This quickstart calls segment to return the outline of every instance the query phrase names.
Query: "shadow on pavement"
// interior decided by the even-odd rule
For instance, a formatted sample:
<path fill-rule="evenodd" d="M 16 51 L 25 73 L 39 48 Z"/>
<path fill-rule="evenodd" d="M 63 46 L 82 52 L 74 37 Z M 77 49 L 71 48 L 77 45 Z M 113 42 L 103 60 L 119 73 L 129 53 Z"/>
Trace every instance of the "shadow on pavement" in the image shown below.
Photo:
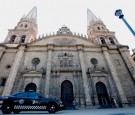
<path fill-rule="evenodd" d="M 108 114 L 111 115 L 135 115 L 135 113 L 117 113 L 115 114 Z"/>

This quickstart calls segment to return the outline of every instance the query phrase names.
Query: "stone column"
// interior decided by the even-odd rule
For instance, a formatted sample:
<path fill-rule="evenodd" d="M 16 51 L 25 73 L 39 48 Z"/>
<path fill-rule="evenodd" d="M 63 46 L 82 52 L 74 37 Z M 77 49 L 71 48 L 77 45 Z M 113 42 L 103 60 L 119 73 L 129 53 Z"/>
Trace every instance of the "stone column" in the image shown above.
<path fill-rule="evenodd" d="M 91 97 L 90 98 L 90 93 L 88 85 L 88 80 L 86 72 L 86 68 L 85 68 L 83 55 L 82 48 L 82 46 L 77 46 L 79 57 L 81 68 L 82 72 L 83 84 L 85 96 L 86 101 L 86 105 L 87 107 L 92 106 Z"/>
<path fill-rule="evenodd" d="M 90 81 L 91 91 L 92 103 L 93 105 L 98 103 L 95 102 L 96 92 L 94 85 L 93 77 L 91 75 L 89 70 L 88 69 L 88 73 Z"/>
<path fill-rule="evenodd" d="M 53 45 L 48 45 L 48 54 L 46 68 L 46 73 L 45 86 L 45 90 L 44 94 L 47 98 L 49 95 L 50 81 L 51 73 L 51 65 L 52 57 L 52 53 Z"/>
<path fill-rule="evenodd" d="M 130 73 L 133 78 L 135 84 L 135 64 L 132 58 L 131 57 L 131 56 L 128 49 L 126 48 L 128 47 L 122 47 L 124 48 L 119 48 L 119 50 L 121 54 L 126 66 L 127 66 L 127 70 L 128 69 Z"/>
<path fill-rule="evenodd" d="M 119 78 L 116 71 L 114 66 L 110 55 L 107 48 L 106 47 L 102 47 L 103 53 L 105 57 L 105 59 L 107 63 L 107 65 L 110 71 L 112 77 L 116 86 L 118 95 L 120 100 L 121 100 L 122 103 L 127 103 L 127 99 L 121 84 L 119 80 Z"/>
<path fill-rule="evenodd" d="M 22 60 L 24 52 L 25 46 L 21 46 L 21 48 L 20 46 L 16 54 L 13 64 L 8 77 L 4 90 L 2 95 L 4 96 L 9 95 L 10 95 L 11 91 L 12 93 L 12 89 L 14 85 L 14 84 L 17 74 L 18 70 Z"/>
<path fill-rule="evenodd" d="M 4 52 L 6 48 L 4 47 L 0 47 L 0 59 L 1 59 Z"/>

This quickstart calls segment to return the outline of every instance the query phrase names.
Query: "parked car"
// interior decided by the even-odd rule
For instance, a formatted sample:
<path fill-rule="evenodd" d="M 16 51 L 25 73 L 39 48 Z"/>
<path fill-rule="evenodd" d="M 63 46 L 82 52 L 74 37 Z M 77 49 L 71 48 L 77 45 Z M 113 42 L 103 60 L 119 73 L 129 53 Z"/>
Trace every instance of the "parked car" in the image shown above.
<path fill-rule="evenodd" d="M 17 93 L 9 96 L 4 96 L 0 98 L 1 103 L 3 101 L 1 109 L 2 109 L 2 113 L 5 114 L 11 114 L 9 113 L 14 112 L 16 114 L 20 112 L 21 111 L 30 111 L 32 110 L 37 111 L 42 110 L 46 110 L 50 113 L 55 113 L 57 111 L 62 110 L 63 106 L 62 101 L 60 99 L 54 98 L 48 98 L 44 97 L 41 95 L 35 92 L 19 92 L 21 93 Z"/>

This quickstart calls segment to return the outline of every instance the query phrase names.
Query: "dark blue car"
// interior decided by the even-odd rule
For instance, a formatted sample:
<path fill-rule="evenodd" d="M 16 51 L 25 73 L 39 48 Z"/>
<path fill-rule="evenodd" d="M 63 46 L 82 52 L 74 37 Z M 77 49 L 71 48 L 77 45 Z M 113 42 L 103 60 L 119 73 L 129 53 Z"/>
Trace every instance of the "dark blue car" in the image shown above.
<path fill-rule="evenodd" d="M 22 92 L 18 93 L 8 96 L 1 97 L 1 101 L 3 101 L 1 109 L 2 109 L 2 113 L 5 114 L 10 114 L 12 111 L 17 114 L 18 113 L 21 111 L 29 111 L 34 110 L 34 111 L 38 110 L 36 111 L 42 110 L 46 110 L 50 113 L 55 113 L 57 111 L 61 110 L 63 107 L 62 101 L 60 99 L 54 98 L 46 98 L 35 92 Z"/>

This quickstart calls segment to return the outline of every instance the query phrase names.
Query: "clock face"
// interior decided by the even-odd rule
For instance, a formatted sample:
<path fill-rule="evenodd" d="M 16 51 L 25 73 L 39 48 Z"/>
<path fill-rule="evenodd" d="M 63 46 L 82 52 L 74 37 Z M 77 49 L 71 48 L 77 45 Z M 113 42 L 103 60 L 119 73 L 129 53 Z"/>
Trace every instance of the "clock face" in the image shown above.
<path fill-rule="evenodd" d="M 98 64 L 98 63 L 97 59 L 93 58 L 92 57 L 91 62 L 93 65 Z"/>
<path fill-rule="evenodd" d="M 35 66 L 39 64 L 40 63 L 40 59 L 39 58 L 35 58 L 32 60 L 32 64 Z"/>

